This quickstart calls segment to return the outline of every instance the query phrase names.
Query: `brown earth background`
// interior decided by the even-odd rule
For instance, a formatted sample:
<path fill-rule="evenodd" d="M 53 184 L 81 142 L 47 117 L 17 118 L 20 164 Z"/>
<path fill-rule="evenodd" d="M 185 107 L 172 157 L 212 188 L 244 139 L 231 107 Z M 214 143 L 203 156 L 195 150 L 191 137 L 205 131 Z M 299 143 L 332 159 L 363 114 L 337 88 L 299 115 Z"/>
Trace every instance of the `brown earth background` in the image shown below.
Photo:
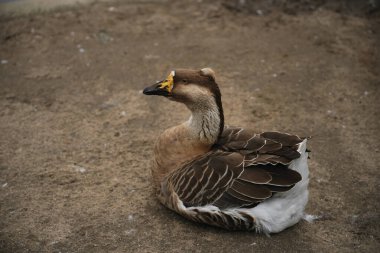
<path fill-rule="evenodd" d="M 1 14 L 0 22 L 0 252 L 377 252 L 380 247 L 379 183 L 380 79 L 380 20 L 375 1 L 112 1 L 70 6 L 18 15 Z M 306 212 L 321 217 L 313 223 L 303 222 L 269 238 L 249 232 L 232 232 L 190 222 L 161 206 L 154 196 L 149 170 L 154 140 L 163 130 L 186 119 L 190 115 L 185 107 L 160 97 L 144 97 L 141 93 L 143 87 L 165 77 L 170 70 L 177 68 L 198 68 L 211 67 L 217 72 L 217 80 L 222 90 L 226 121 L 230 125 L 250 127 L 257 131 L 274 130 L 312 136 L 309 147 L 312 151 L 309 162 L 311 173 L 310 196 Z"/>

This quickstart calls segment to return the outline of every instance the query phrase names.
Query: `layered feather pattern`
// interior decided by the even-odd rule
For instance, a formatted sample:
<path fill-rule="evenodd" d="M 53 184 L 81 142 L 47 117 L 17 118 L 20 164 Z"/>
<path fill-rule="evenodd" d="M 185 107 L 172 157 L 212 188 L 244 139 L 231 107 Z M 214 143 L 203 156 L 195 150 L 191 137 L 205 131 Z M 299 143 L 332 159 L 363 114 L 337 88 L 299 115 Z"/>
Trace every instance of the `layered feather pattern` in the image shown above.
<path fill-rule="evenodd" d="M 298 150 L 299 144 L 304 140 L 297 136 L 275 132 L 265 132 L 261 134 L 256 134 L 251 131 L 240 128 L 230 128 L 226 127 L 211 151 L 193 160 L 168 176 L 167 181 L 184 205 L 190 207 L 212 205 L 224 210 L 232 208 L 251 208 L 263 201 L 272 198 L 276 193 L 289 191 L 294 185 L 302 179 L 299 173 L 288 168 L 289 164 L 295 159 L 300 157 Z"/>

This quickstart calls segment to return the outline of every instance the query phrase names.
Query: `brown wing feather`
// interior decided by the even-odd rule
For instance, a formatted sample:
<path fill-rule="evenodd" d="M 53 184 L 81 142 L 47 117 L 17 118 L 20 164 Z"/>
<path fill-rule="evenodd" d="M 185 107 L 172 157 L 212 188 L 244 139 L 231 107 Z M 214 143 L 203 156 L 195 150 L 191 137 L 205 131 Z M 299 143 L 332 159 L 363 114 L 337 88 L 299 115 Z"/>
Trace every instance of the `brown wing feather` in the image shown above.
<path fill-rule="evenodd" d="M 240 128 L 226 128 L 223 132 L 215 145 L 222 149 L 228 151 L 244 150 L 248 150 L 254 152 L 262 148 L 266 144 L 266 140 L 260 137 L 260 136 L 249 130 L 244 129 Z"/>
<path fill-rule="evenodd" d="M 217 206 L 222 209 L 228 209 L 226 208 L 236 207 L 249 206 L 253 204 L 252 200 L 245 200 L 241 198 L 234 196 L 227 192 L 225 192 L 220 198 L 213 203 L 216 207 Z M 256 202 L 254 203 L 258 203 L 260 202 Z"/>
<path fill-rule="evenodd" d="M 301 175 L 297 172 L 293 170 L 289 169 L 286 166 L 279 164 L 274 166 L 272 165 L 265 165 L 265 170 L 271 175 L 272 179 L 268 184 L 270 185 L 283 186 L 291 186 L 295 184 L 300 181 L 302 179 Z"/>
<path fill-rule="evenodd" d="M 277 142 L 267 139 L 265 139 L 265 144 L 260 150 L 259 149 L 260 153 L 264 153 L 271 152 L 273 155 L 273 152 L 281 150 L 283 147 L 283 145 L 281 143 Z M 259 138 L 262 139 L 264 138 Z"/>
<path fill-rule="evenodd" d="M 251 167 L 245 168 L 243 172 L 240 176 L 239 179 L 244 181 L 251 182 L 257 184 L 264 184 L 268 183 L 272 180 L 272 176 L 266 171 L 265 170 L 255 166 L 256 167 Z"/>
<path fill-rule="evenodd" d="M 260 185 L 254 184 L 252 184 L 248 182 L 237 179 L 238 180 L 234 180 L 234 184 L 230 188 L 237 192 L 245 196 L 256 199 L 262 199 L 260 200 L 266 199 L 272 196 L 272 195 L 271 191 L 264 186 L 264 187 Z"/>
<path fill-rule="evenodd" d="M 272 132 L 265 132 L 261 134 L 260 135 L 260 136 L 266 139 L 269 139 L 280 143 L 285 146 L 293 146 L 298 144 L 304 140 L 295 135 L 285 134 L 286 133 Z"/>
<path fill-rule="evenodd" d="M 226 193 L 238 199 L 248 202 L 248 204 L 257 203 L 262 201 L 262 199 L 256 199 L 250 196 L 245 195 L 235 190 L 231 187 L 231 189 L 230 187 Z"/>
<path fill-rule="evenodd" d="M 270 185 L 266 185 L 266 187 L 274 193 L 279 192 L 285 192 L 289 190 L 293 187 L 293 185 L 291 186 L 280 186 Z"/>
<path fill-rule="evenodd" d="M 298 146 L 303 140 L 297 136 L 273 132 L 267 132 L 260 134 L 256 134 L 251 131 L 240 128 L 226 128 L 215 145 L 215 149 L 187 164 L 180 169 L 172 173 L 168 178 L 168 182 L 172 184 L 175 191 L 186 206 L 199 206 L 212 204 L 220 208 L 243 207 L 251 207 L 269 198 L 277 192 L 284 192 L 290 190 L 295 184 L 301 180 L 301 175 L 297 172 L 288 168 L 291 161 L 300 157 L 300 153 L 297 150 Z"/>

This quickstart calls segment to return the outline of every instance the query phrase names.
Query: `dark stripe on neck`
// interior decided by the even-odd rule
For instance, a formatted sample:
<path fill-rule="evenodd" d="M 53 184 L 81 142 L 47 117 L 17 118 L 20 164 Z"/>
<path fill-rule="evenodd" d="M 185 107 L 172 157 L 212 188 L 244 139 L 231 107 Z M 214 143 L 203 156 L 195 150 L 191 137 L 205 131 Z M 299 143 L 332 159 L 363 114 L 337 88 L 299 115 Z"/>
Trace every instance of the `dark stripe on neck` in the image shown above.
<path fill-rule="evenodd" d="M 218 108 L 219 115 L 220 121 L 219 125 L 219 129 L 218 140 L 219 138 L 223 132 L 224 128 L 224 115 L 222 103 L 221 98 L 221 94 L 219 88 L 218 88 L 214 90 L 214 96 L 216 104 Z"/>

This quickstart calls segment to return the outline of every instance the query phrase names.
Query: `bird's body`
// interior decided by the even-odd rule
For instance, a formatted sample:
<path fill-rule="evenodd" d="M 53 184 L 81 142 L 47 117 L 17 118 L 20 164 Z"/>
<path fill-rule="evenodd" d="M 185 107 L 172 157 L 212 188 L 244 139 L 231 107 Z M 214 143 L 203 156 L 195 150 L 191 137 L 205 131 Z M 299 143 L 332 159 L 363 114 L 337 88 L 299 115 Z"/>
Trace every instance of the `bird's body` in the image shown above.
<path fill-rule="evenodd" d="M 159 137 L 155 146 L 152 174 L 159 193 L 159 199 L 164 205 L 191 220 L 234 230 L 253 230 L 266 233 L 275 233 L 295 224 L 301 219 L 308 200 L 308 168 L 307 164 L 306 139 L 293 135 L 275 132 L 265 132 L 260 134 L 241 128 L 225 127 L 220 91 L 215 81 L 214 72 L 210 69 L 203 69 L 199 71 L 189 70 L 181 70 L 173 71 L 166 80 L 145 89 L 144 93 L 148 95 L 163 95 L 175 101 L 184 103 L 192 113 L 188 121 L 164 131 Z"/>

